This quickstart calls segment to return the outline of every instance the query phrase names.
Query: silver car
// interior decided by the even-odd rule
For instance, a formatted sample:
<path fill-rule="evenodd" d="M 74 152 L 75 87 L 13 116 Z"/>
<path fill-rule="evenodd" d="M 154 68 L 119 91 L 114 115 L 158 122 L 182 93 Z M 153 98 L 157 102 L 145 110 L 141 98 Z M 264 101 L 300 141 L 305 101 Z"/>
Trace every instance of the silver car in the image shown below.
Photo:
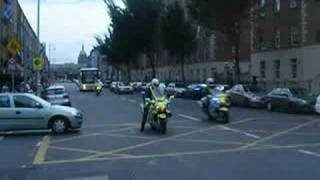
<path fill-rule="evenodd" d="M 59 134 L 63 133 L 70 129 L 77 129 L 81 128 L 83 120 L 82 114 L 75 108 L 57 105 L 52 105 L 46 101 L 36 96 L 31 94 L 11 93 L 7 93 L 3 94 L 0 94 L 0 131 L 15 130 L 22 130 L 45 129 L 52 129 L 53 133 Z"/>
<path fill-rule="evenodd" d="M 61 105 L 68 106 L 72 106 L 70 98 L 68 92 L 66 92 L 65 87 L 60 85 L 53 85 L 55 86 L 51 86 L 45 90 L 42 97 L 47 101 L 52 104 L 55 105 Z"/>

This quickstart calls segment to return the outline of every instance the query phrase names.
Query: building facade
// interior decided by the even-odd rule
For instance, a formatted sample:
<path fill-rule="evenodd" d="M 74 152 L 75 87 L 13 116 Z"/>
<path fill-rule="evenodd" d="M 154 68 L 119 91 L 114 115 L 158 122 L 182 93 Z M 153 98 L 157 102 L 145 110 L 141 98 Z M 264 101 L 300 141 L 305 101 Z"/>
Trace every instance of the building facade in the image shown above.
<path fill-rule="evenodd" d="M 186 58 L 186 63 L 184 66 L 185 81 L 190 83 L 195 82 L 204 82 L 207 78 L 211 77 L 220 83 L 231 83 L 234 78 L 234 59 L 232 55 L 232 46 L 229 40 L 224 34 L 217 32 L 209 32 L 199 27 L 196 27 L 198 31 L 195 37 L 197 40 L 197 47 L 190 57 Z M 182 81 L 182 69 L 180 64 L 176 62 L 176 57 L 171 56 L 163 48 L 155 55 L 156 61 L 156 77 L 163 81 L 169 82 L 172 81 Z M 240 61 L 241 81 L 249 81 L 251 72 L 250 55 L 250 28 L 249 24 L 246 20 L 243 24 L 244 29 L 241 37 L 240 54 Z M 138 68 L 131 71 L 132 75 L 131 74 L 132 79 L 141 81 L 146 80 L 150 80 L 152 75 L 152 70 L 149 65 L 146 56 L 142 55 Z M 174 2 L 179 2 L 186 12 L 186 18 L 189 18 L 187 4 L 187 0 L 166 0 L 164 5 L 168 5 Z"/>
<path fill-rule="evenodd" d="M 7 80 L 8 72 L 7 68 L 8 64 L 8 60 L 12 57 L 16 60 L 17 71 L 15 73 L 17 79 L 22 79 L 26 80 L 32 76 L 32 59 L 39 55 L 40 46 L 40 42 L 31 26 L 26 17 L 20 5 L 17 0 L 0 0 L 0 14 L 1 18 L 0 23 L 0 76 L 1 76 L 0 80 L 3 84 Z M 7 46 L 10 39 L 16 39 L 20 46 L 20 48 L 16 55 L 9 53 Z"/>
<path fill-rule="evenodd" d="M 252 10 L 251 38 L 252 50 L 251 56 L 252 66 L 252 75 L 258 77 L 260 86 L 265 90 L 269 90 L 274 87 L 285 86 L 296 87 L 303 88 L 312 93 L 320 93 L 320 72 L 319 68 L 320 64 L 319 58 L 320 52 L 320 21 L 316 20 L 320 13 L 320 1 L 314 0 L 260 0 Z"/>

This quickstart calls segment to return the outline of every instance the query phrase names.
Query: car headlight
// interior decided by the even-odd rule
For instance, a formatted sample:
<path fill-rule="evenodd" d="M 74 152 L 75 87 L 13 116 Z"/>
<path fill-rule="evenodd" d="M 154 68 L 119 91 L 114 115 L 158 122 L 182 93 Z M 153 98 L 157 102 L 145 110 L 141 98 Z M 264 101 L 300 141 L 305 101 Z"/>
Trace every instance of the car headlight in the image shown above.
<path fill-rule="evenodd" d="M 76 118 L 77 118 L 81 119 L 83 116 L 78 110 L 77 112 L 73 112 L 73 116 Z"/>

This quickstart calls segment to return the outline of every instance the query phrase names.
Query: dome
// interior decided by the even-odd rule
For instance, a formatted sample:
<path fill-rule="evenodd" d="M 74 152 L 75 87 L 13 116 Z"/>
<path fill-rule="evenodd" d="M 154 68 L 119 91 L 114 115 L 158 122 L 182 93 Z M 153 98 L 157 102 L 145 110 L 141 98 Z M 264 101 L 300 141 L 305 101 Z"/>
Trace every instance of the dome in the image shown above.
<path fill-rule="evenodd" d="M 79 56 L 87 56 L 87 55 L 84 49 L 84 45 L 82 45 L 82 50 L 80 52 Z"/>

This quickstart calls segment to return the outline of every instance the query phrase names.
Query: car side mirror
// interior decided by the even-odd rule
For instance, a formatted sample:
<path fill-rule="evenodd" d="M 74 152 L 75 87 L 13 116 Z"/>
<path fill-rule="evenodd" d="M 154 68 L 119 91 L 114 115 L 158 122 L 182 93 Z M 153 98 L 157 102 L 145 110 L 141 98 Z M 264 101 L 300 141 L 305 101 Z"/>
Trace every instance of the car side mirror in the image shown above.
<path fill-rule="evenodd" d="M 35 108 L 40 109 L 44 108 L 43 107 L 40 103 L 36 103 L 35 106 Z"/>

